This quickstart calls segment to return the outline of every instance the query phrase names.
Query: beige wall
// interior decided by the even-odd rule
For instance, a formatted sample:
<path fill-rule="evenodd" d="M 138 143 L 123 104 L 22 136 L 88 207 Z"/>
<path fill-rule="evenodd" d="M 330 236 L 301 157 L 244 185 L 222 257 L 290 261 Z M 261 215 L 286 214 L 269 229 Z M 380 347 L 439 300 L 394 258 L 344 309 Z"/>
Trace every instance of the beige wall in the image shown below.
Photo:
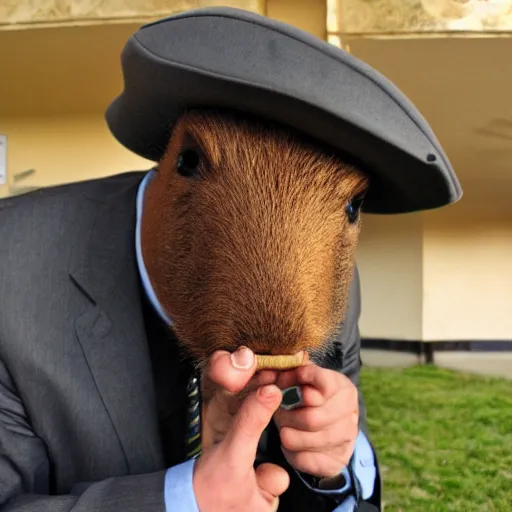
<path fill-rule="evenodd" d="M 421 340 L 422 330 L 422 259 L 423 243 L 421 214 L 389 216 L 364 215 L 363 224 L 357 257 L 357 262 L 360 273 L 362 292 L 361 334 L 366 337 L 405 340 Z"/>
<path fill-rule="evenodd" d="M 13 184 L 13 175 L 28 169 L 35 169 L 36 173 L 21 184 L 26 185 L 45 186 L 105 176 L 122 172 L 149 168 L 153 164 L 125 150 L 111 135 L 101 115 L 87 116 L 25 118 L 27 117 L 0 118 L 0 133 L 8 135 L 8 184 Z M 8 186 L 2 186 L 0 190 L 0 197 L 8 195 Z"/>
<path fill-rule="evenodd" d="M 8 135 L 8 184 L 0 187 L 0 197 L 8 196 L 14 174 L 33 168 L 37 173 L 22 184 L 43 186 L 104 176 L 135 169 L 143 169 L 153 164 L 130 153 L 117 143 L 108 130 L 103 117 L 106 105 L 120 92 L 122 85 L 119 62 L 120 53 L 125 41 L 138 26 L 132 23 L 127 24 L 56 28 L 0 32 L 0 45 L 13 48 L 11 53 L 7 52 L 0 57 L 0 63 L 8 72 L 0 83 L 0 134 Z M 266 10 L 268 16 L 296 25 L 320 37 L 324 37 L 326 9 L 323 0 L 269 0 Z M 39 77 L 36 88 L 33 78 Z M 31 118 L 30 112 L 38 113 Z"/>
<path fill-rule="evenodd" d="M 428 341 L 447 340 L 512 340 L 512 215 L 505 217 L 496 217 L 488 213 L 476 212 L 472 215 L 457 215 L 455 208 L 425 216 L 423 286 L 423 338 Z"/>
<path fill-rule="evenodd" d="M 357 258 L 361 274 L 362 298 L 361 333 L 364 337 L 400 340 L 450 341 L 483 340 L 512 340 L 512 215 L 495 215 L 491 212 L 474 211 L 470 213 L 455 206 L 433 212 L 401 216 L 365 216 Z"/>
<path fill-rule="evenodd" d="M 326 39 L 326 23 L 327 9 L 325 0 L 267 0 L 266 7 L 266 15 L 274 19 L 288 23 L 307 31 L 323 39 Z"/>

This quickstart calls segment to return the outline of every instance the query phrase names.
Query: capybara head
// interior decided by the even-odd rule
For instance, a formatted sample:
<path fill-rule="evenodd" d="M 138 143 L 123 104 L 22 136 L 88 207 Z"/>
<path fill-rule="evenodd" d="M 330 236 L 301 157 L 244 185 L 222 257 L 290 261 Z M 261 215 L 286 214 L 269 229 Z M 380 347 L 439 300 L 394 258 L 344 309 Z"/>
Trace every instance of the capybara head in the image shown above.
<path fill-rule="evenodd" d="M 334 152 L 284 127 L 245 115 L 210 110 L 196 110 L 184 114 L 175 126 L 165 155 L 147 189 L 142 224 L 142 253 L 156 295 L 173 322 L 176 335 L 188 352 L 201 364 L 217 349 L 233 351 L 243 344 L 258 354 L 292 354 L 306 349 L 314 358 L 328 349 L 328 341 L 342 324 L 354 268 L 354 258 L 360 227 L 359 211 L 368 180 L 364 173 Z"/>

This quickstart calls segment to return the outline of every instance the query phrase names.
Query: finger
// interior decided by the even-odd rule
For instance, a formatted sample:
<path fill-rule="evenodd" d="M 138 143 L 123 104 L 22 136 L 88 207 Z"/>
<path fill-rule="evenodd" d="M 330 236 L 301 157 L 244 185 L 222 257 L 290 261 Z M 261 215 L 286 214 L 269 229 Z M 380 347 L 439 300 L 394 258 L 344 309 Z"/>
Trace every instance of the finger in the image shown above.
<path fill-rule="evenodd" d="M 266 386 L 271 384 L 275 384 L 277 377 L 278 372 L 271 370 L 264 370 L 253 375 L 253 376 L 247 385 L 241 392 L 237 394 L 240 398 L 245 398 L 251 392 L 259 388 L 259 387 Z"/>
<path fill-rule="evenodd" d="M 259 372 L 253 376 L 245 388 L 237 394 L 232 394 L 224 390 L 218 388 L 209 390 L 210 396 L 204 399 L 205 411 L 205 417 L 214 432 L 225 432 L 229 423 L 237 412 L 243 400 L 253 391 L 260 387 L 275 383 L 277 376 L 277 372 L 269 371 Z"/>
<path fill-rule="evenodd" d="M 322 405 L 343 385 L 344 376 L 336 372 L 322 368 L 312 363 L 286 372 L 280 372 L 277 378 L 276 384 L 283 390 L 287 389 L 293 386 L 300 386 L 303 393 L 304 405 L 316 407 Z"/>
<path fill-rule="evenodd" d="M 264 463 L 257 467 L 255 472 L 258 486 L 263 492 L 268 494 L 271 499 L 279 496 L 285 492 L 289 485 L 290 479 L 286 470 L 274 464 Z"/>
<path fill-rule="evenodd" d="M 328 453 L 312 452 L 305 451 L 299 452 L 291 452 L 283 448 L 282 451 L 286 459 L 291 466 L 298 471 L 304 473 L 321 478 L 337 476 L 343 468 L 347 466 L 351 456 L 351 452 L 348 446 L 341 454 L 337 452 L 333 453 L 332 451 Z"/>
<path fill-rule="evenodd" d="M 277 378 L 276 384 L 282 390 L 293 386 L 298 384 L 297 368 L 291 369 L 293 370 L 280 371 Z"/>
<path fill-rule="evenodd" d="M 291 452 L 312 451 L 316 451 L 325 452 L 330 450 L 339 449 L 348 443 L 350 443 L 357 437 L 357 428 L 353 425 L 336 424 L 336 425 L 318 432 L 308 432 L 287 427 L 283 427 L 279 433 L 282 446 L 287 450 Z"/>
<path fill-rule="evenodd" d="M 325 399 L 320 391 L 312 386 L 304 386 L 300 386 L 301 390 L 302 398 L 303 399 L 301 405 L 304 406 L 316 407 L 325 404 Z M 276 384 L 282 391 L 300 385 L 297 369 L 279 373 L 277 377 Z"/>
<path fill-rule="evenodd" d="M 277 384 L 280 389 L 285 389 L 293 386 L 299 384 L 297 370 L 296 368 L 290 370 L 280 371 L 278 373 L 278 377 Z M 301 367 L 314 364 L 311 360 L 308 352 L 306 352 Z"/>
<path fill-rule="evenodd" d="M 339 416 L 332 411 L 327 407 L 303 407 L 289 411 L 279 409 L 274 416 L 274 421 L 279 429 L 286 427 L 309 432 L 317 432 L 325 429 L 339 419 Z"/>
<path fill-rule="evenodd" d="M 343 388 L 353 385 L 347 377 L 336 371 L 328 369 L 322 368 L 316 365 L 310 364 L 296 369 L 298 385 L 308 385 L 318 390 L 326 401 L 333 396 Z"/>
<path fill-rule="evenodd" d="M 212 393 L 212 385 L 225 391 L 232 394 L 239 393 L 249 382 L 254 375 L 256 370 L 256 359 L 254 353 L 246 347 L 240 347 L 237 351 L 232 354 L 226 351 L 218 351 L 213 354 L 204 373 L 204 387 L 207 395 Z"/>
<path fill-rule="evenodd" d="M 263 432 L 271 420 L 281 401 L 281 394 L 279 389 L 274 385 L 268 385 L 260 388 L 248 396 L 241 405 L 239 410 L 234 419 L 234 423 L 232 427 L 228 432 L 222 444 L 224 449 L 228 452 L 230 457 L 240 466 L 241 464 L 244 468 L 252 468 L 254 463 L 260 438 Z"/>
<path fill-rule="evenodd" d="M 284 410 L 281 408 L 275 413 L 274 420 L 278 428 L 289 427 L 300 430 L 313 432 L 322 430 L 328 427 L 334 423 L 343 421 L 357 426 L 359 417 L 359 411 L 357 389 L 348 388 L 340 392 L 326 401 L 318 395 L 316 390 L 310 394 L 307 392 L 315 389 L 305 385 L 302 389 L 303 401 L 302 399 L 302 406 L 291 410 Z"/>
<path fill-rule="evenodd" d="M 253 378 L 254 381 L 258 387 L 265 385 L 271 384 L 275 384 L 278 376 L 278 372 L 273 370 L 263 370 L 256 373 Z"/>
<path fill-rule="evenodd" d="M 321 392 L 316 388 L 312 386 L 308 385 L 303 385 L 300 387 L 302 396 L 302 400 L 301 407 L 319 407 L 324 405 L 329 400 L 323 396 Z"/>

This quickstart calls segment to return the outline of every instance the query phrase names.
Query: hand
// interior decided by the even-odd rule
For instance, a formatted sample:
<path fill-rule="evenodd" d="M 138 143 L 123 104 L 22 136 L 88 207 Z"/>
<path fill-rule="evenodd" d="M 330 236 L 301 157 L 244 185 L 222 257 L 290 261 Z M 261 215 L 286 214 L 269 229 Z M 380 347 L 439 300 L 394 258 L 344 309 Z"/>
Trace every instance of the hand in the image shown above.
<path fill-rule="evenodd" d="M 194 468 L 193 485 L 198 507 L 201 512 L 217 512 L 221 511 L 240 512 L 277 512 L 280 496 L 289 487 L 289 477 L 287 471 L 273 464 L 262 464 L 255 470 L 254 465 L 259 439 L 281 402 L 281 391 L 274 385 L 266 385 L 252 392 L 243 400 L 230 428 L 219 442 L 210 446 L 196 461 Z"/>
<path fill-rule="evenodd" d="M 202 414 L 202 450 L 206 451 L 223 439 L 231 427 L 232 423 L 245 396 L 259 387 L 275 383 L 277 378 L 277 372 L 271 371 L 264 371 L 256 373 L 256 359 L 254 353 L 246 347 L 241 347 L 234 354 L 224 351 L 218 351 L 213 354 L 202 376 L 202 399 L 203 403 Z"/>
<path fill-rule="evenodd" d="M 347 465 L 353 453 L 358 433 L 358 418 L 359 414 L 357 389 L 347 377 L 336 371 L 325 369 L 311 363 L 299 368 L 281 373 L 277 379 L 278 388 L 284 389 L 296 385 L 300 386 L 303 398 L 302 407 L 288 411 L 280 409 L 273 418 L 279 430 L 283 452 L 288 462 L 298 471 L 324 479 L 321 485 L 336 477 Z"/>

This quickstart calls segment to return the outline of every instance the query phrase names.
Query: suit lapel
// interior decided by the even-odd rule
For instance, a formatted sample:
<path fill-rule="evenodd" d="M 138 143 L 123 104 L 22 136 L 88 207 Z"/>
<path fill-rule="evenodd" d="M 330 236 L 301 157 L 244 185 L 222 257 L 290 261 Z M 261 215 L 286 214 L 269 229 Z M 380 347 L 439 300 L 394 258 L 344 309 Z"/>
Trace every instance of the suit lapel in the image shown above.
<path fill-rule="evenodd" d="M 135 202 L 137 189 L 141 176 L 135 176 L 122 185 L 116 186 L 113 194 L 104 196 L 93 226 L 81 247 L 77 247 L 70 274 L 74 281 L 90 300 L 90 306 L 75 322 L 76 332 L 102 400 L 111 420 L 126 460 L 128 472 L 132 474 L 153 471 L 161 468 L 163 463 L 156 411 L 154 386 L 141 305 L 141 290 L 135 256 Z"/>

